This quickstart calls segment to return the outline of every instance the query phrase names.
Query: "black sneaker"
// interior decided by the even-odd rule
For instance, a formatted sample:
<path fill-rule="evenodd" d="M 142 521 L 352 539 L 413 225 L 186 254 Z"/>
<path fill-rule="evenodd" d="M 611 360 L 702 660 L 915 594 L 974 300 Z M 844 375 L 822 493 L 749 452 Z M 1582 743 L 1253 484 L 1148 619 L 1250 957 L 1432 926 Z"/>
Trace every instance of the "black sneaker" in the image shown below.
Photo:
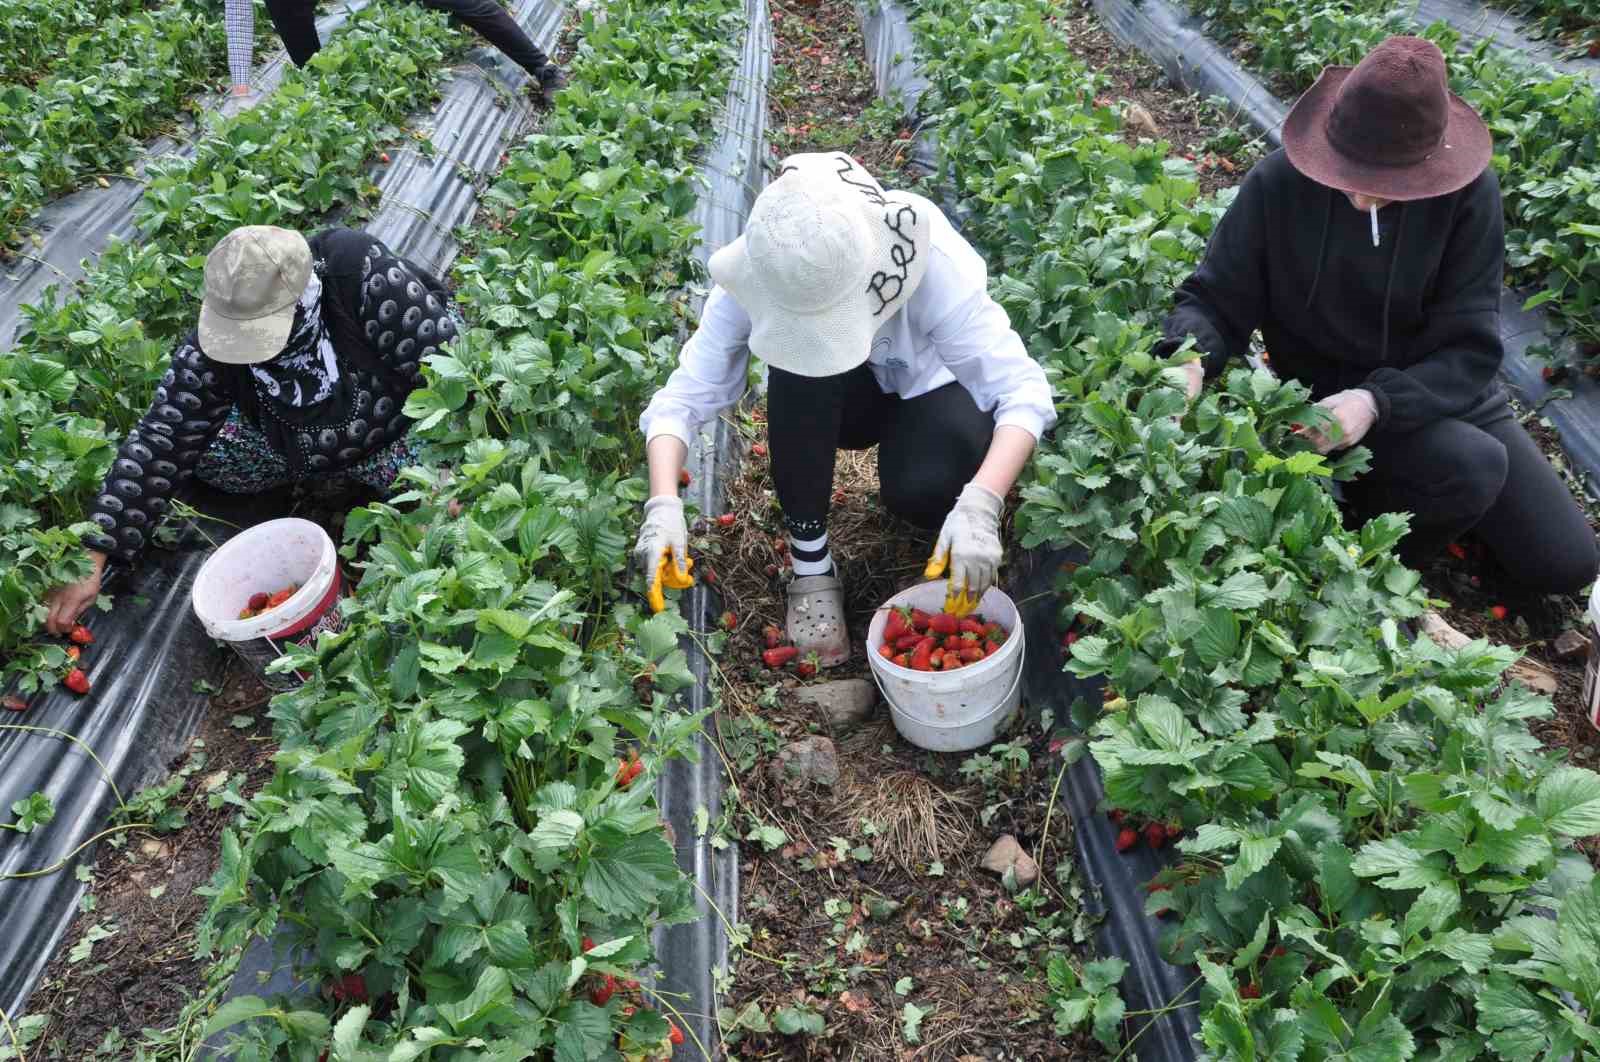
<path fill-rule="evenodd" d="M 537 79 L 539 100 L 544 108 L 554 107 L 556 97 L 562 89 L 567 86 L 568 80 L 563 70 L 557 65 L 551 63 L 545 65 L 540 71 Z"/>

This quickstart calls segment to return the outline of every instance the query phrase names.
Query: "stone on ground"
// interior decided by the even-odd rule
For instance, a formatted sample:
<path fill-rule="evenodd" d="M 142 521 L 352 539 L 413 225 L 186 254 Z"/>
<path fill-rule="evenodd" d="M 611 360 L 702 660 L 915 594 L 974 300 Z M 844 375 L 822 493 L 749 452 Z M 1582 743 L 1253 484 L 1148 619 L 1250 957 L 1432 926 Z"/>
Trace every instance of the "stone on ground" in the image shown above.
<path fill-rule="evenodd" d="M 1013 835 L 1005 833 L 997 839 L 982 859 L 981 866 L 985 869 L 1003 876 L 1007 870 L 1013 871 L 1018 886 L 1025 888 L 1036 882 L 1039 873 L 1037 863 L 1022 848 Z"/>
<path fill-rule="evenodd" d="M 830 786 L 838 781 L 840 770 L 835 746 L 829 738 L 821 736 L 811 736 L 791 743 L 779 752 L 778 760 L 769 767 L 776 781 L 799 780 Z"/>
<path fill-rule="evenodd" d="M 797 695 L 801 703 L 814 707 L 829 727 L 838 728 L 853 726 L 866 721 L 872 714 L 877 702 L 877 691 L 871 680 L 855 678 L 836 680 L 800 688 Z"/>

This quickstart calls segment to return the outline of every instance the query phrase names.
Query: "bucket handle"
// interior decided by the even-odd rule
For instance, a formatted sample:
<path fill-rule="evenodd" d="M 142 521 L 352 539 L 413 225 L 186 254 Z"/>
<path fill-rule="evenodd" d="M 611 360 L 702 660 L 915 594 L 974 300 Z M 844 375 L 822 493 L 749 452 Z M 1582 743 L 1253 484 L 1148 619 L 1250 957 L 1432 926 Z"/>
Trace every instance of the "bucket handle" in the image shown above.
<path fill-rule="evenodd" d="M 869 665 L 869 672 L 885 703 L 893 704 L 891 699 L 884 688 L 877 670 Z M 1019 665 L 1017 673 L 1001 701 L 1009 700 L 1023 679 L 1024 668 Z"/>

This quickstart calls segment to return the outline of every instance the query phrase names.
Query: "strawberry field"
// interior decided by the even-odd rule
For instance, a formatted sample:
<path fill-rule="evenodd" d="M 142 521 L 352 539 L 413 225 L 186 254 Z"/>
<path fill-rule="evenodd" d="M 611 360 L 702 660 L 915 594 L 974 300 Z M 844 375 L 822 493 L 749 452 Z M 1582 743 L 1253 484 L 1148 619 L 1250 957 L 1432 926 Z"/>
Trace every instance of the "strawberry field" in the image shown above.
<path fill-rule="evenodd" d="M 137 181 L 136 235 L 98 245 L 81 275 L 26 307 L 0 374 L 0 763 L 65 747 L 94 801 L 40 783 L 0 818 L 0 927 L 62 907 L 11 976 L 35 1002 L 0 1012 L 0 1059 L 281 1060 L 776 1058 L 1532 1059 L 1600 1057 L 1600 892 L 1591 845 L 1600 828 L 1598 749 L 1566 672 L 1555 703 L 1510 677 L 1527 631 L 1501 612 L 1469 627 L 1483 639 L 1440 645 L 1422 624 L 1458 587 L 1399 563 L 1402 516 L 1346 527 L 1335 486 L 1364 470 L 1364 451 L 1319 457 L 1293 429 L 1313 415 L 1305 390 L 1258 367 L 1237 368 L 1186 404 L 1181 360 L 1153 356 L 1162 317 L 1261 146 L 1224 103 L 1189 98 L 1111 42 L 1093 13 L 1045 0 L 922 0 L 908 9 L 838 3 L 612 0 L 567 11 L 559 45 L 571 82 L 552 111 L 510 124 L 492 167 L 474 171 L 429 124 L 474 41 L 420 5 L 376 3 L 350 14 L 311 63 L 246 110 L 207 107 L 225 72 L 220 3 L 0 4 L 0 258 L 29 256 L 39 210 L 73 190 Z M 920 579 L 932 539 L 885 515 L 869 459 L 841 460 L 832 521 L 856 656 L 825 675 L 776 655 L 788 571 L 758 395 L 702 440 L 688 499 L 698 582 L 653 616 L 626 564 L 647 490 L 638 415 L 672 370 L 703 293 L 708 245 L 785 153 L 846 150 L 884 179 L 950 205 L 989 266 L 992 292 L 1048 375 L 1061 414 L 1007 506 L 1009 585 L 1028 626 L 1027 710 L 999 741 L 968 755 L 919 752 L 890 727 L 861 653 L 867 624 L 884 600 Z M 405 405 L 422 457 L 386 499 L 324 513 L 354 582 L 341 629 L 272 666 L 305 681 L 270 700 L 247 680 L 131 683 L 114 672 L 159 667 L 113 627 L 181 606 L 189 508 L 172 521 L 176 579 L 111 586 L 81 650 L 87 696 L 61 689 L 70 647 L 42 636 L 42 593 L 85 572 L 80 523 L 121 439 L 146 408 L 174 342 L 191 327 L 205 252 L 234 226 L 352 224 L 425 208 L 396 198 L 389 153 L 471 186 L 474 203 L 434 221 L 453 237 L 448 279 L 468 326 Z M 1490 122 L 1505 196 L 1511 280 L 1553 322 L 1552 349 L 1600 350 L 1595 81 L 1483 42 L 1454 54 L 1454 85 Z M 1189 0 L 1188 8 L 1282 95 L 1418 21 L 1415 6 Z M 1582 51 L 1595 24 L 1585 5 L 1554 2 L 1516 9 L 1564 48 Z M 131 712 L 163 699 L 209 707 L 205 749 Z M 166 935 L 182 940 L 180 989 L 154 1002 L 160 967 L 130 960 Z M 149 142 L 192 121 L 194 151 L 146 161 Z M 122 768 L 110 746 L 162 747 L 152 769 Z M 928 84 L 911 100 L 884 70 L 906 64 Z M 221 660 L 192 634 L 158 652 Z M 167 888 L 183 892 L 182 924 L 162 925 Z M 1460 34 L 1438 22 L 1424 32 L 1455 52 Z M 754 151 L 733 126 L 753 112 Z"/>

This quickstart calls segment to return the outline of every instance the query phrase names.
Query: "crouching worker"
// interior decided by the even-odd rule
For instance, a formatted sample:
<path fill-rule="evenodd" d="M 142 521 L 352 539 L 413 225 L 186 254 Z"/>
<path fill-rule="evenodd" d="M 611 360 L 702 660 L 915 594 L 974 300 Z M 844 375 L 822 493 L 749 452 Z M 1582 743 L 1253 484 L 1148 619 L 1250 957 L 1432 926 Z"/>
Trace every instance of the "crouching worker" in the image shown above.
<path fill-rule="evenodd" d="M 254 493 L 301 481 L 346 477 L 383 490 L 415 456 L 407 439 L 410 420 L 401 413 L 408 394 L 421 383 L 420 362 L 458 332 L 441 282 L 363 232 L 336 227 L 311 238 L 277 227 L 251 226 L 229 232 L 206 259 L 198 328 L 178 345 L 150 409 L 124 441 L 89 516 L 98 528 L 85 542 L 95 566 L 91 577 L 51 592 L 46 626 L 51 633 L 65 634 L 96 597 L 108 559 L 134 564 L 166 511 L 175 488 L 191 475 L 227 493 Z"/>
<path fill-rule="evenodd" d="M 653 574 L 665 554 L 683 567 L 688 533 L 677 487 L 692 431 L 743 395 L 751 352 L 768 368 L 767 408 L 771 470 L 789 537 L 795 577 L 788 590 L 787 628 L 794 645 L 831 667 L 850 657 L 841 586 L 830 556 L 827 529 L 836 450 L 878 447 L 879 496 L 888 510 L 923 529 L 941 528 L 934 555 L 946 563 L 952 590 L 980 595 L 994 583 L 1002 555 L 999 527 L 1003 500 L 1043 432 L 1055 421 L 1053 400 L 1042 368 L 1029 357 L 1002 308 L 988 296 L 986 264 L 931 202 L 917 195 L 886 190 L 846 154 L 792 155 L 756 201 L 744 234 L 710 258 L 713 289 L 677 368 L 640 417 L 648 454 L 650 494 L 635 552 L 636 567 Z"/>
<path fill-rule="evenodd" d="M 1276 372 L 1307 385 L 1338 426 L 1308 432 L 1323 453 L 1361 443 L 1372 451 L 1371 469 L 1346 486 L 1355 514 L 1364 519 L 1389 511 L 1411 513 L 1411 531 L 1401 545 L 1403 559 L 1414 566 L 1473 530 L 1500 564 L 1506 593 L 1528 599 L 1580 590 L 1597 575 L 1597 543 L 1579 507 L 1509 407 L 1496 376 L 1504 356 L 1499 330 L 1504 252 L 1502 198 L 1490 164 L 1492 136 L 1476 113 L 1448 91 L 1444 56 L 1431 41 L 1397 36 L 1376 47 L 1356 68 L 1330 67 L 1293 108 L 1283 128 L 1284 148 L 1253 168 L 1212 237 L 1201 267 L 1181 286 L 1165 326 L 1168 353 L 1192 335 L 1209 377 L 1246 349 L 1259 326 Z M 1201 388 L 1201 362 L 1191 363 L 1191 396 Z"/>

